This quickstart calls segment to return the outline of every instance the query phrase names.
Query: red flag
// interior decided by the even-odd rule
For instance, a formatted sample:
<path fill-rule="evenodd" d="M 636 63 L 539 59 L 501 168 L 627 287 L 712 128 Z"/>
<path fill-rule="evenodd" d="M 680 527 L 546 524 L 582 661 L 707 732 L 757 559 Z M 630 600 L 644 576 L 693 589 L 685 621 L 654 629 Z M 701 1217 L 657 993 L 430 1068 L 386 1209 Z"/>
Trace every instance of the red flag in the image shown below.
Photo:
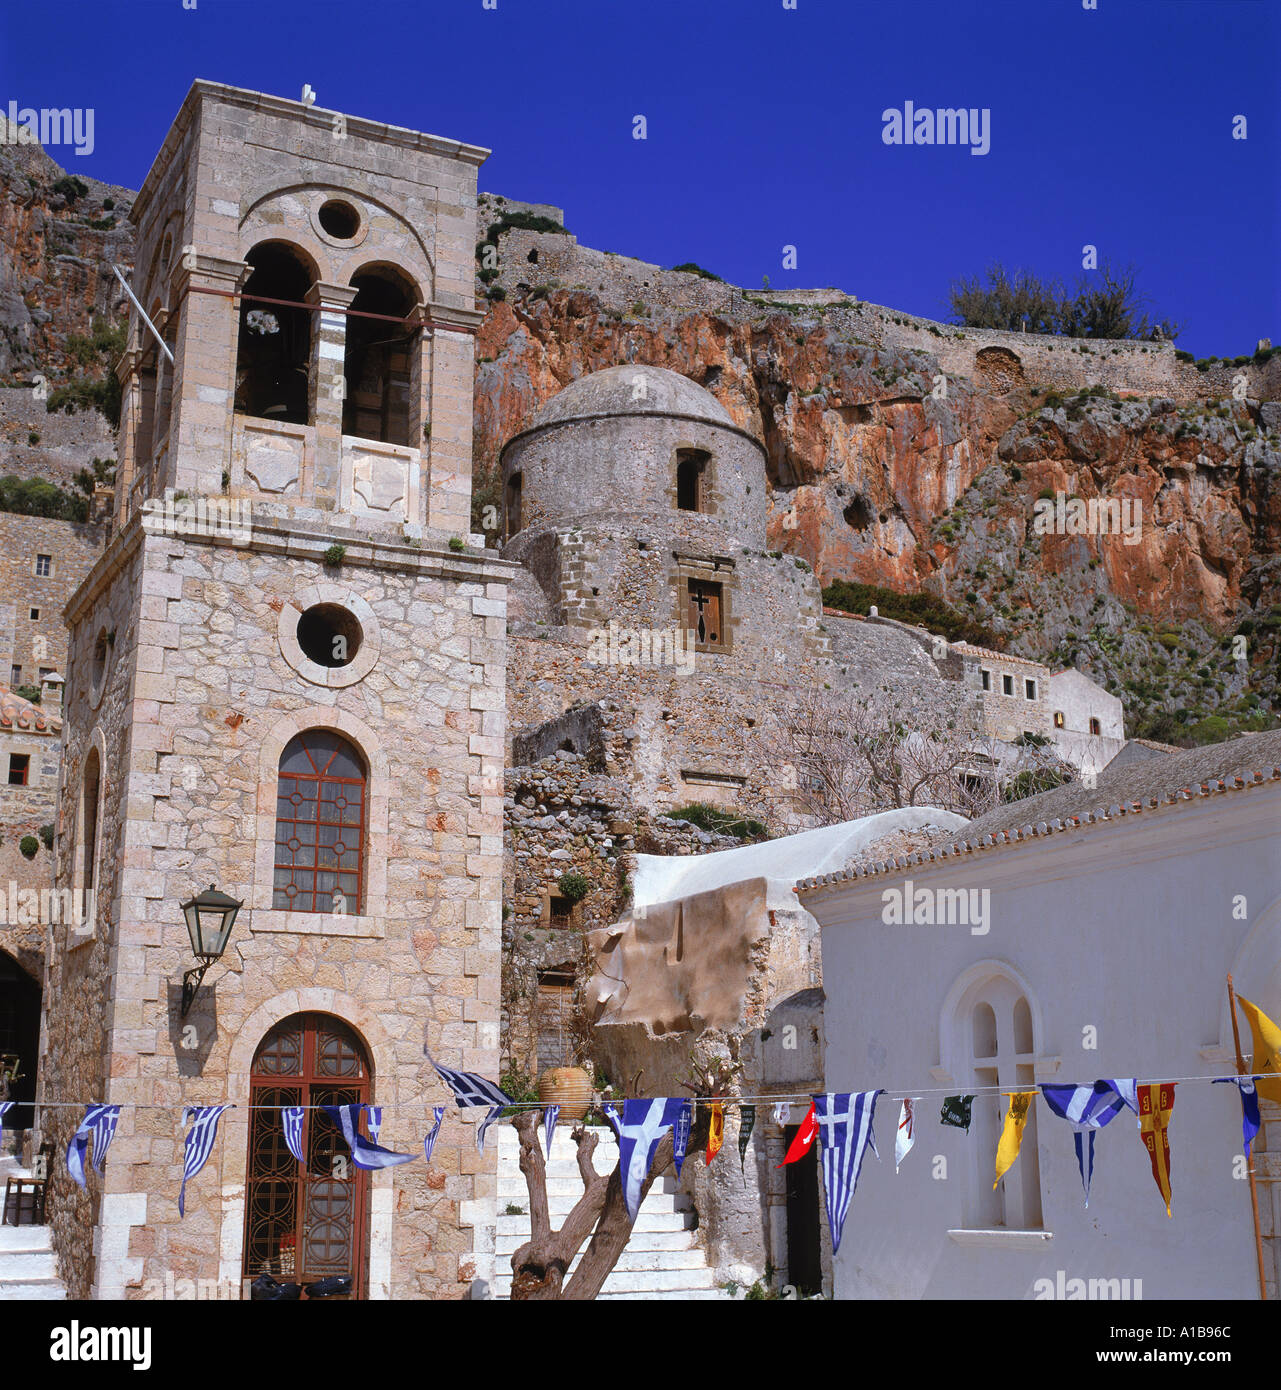
<path fill-rule="evenodd" d="M 813 1144 L 818 1132 L 818 1126 L 815 1106 L 813 1101 L 782 1163 L 777 1168 L 795 1162 L 804 1157 Z"/>

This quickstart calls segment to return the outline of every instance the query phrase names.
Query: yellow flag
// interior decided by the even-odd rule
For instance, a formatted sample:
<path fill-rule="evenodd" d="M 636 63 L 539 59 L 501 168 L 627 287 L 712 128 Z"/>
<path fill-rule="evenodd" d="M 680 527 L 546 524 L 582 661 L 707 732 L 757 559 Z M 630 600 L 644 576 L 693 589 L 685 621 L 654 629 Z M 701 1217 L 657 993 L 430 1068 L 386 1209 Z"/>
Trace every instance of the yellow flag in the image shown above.
<path fill-rule="evenodd" d="M 1011 1093 L 1009 1107 L 1000 1139 L 996 1156 L 996 1180 L 992 1186 L 995 1190 L 1001 1178 L 1015 1162 L 1019 1154 L 1023 1133 L 1031 1103 L 1035 1096 L 1035 1092 Z"/>
<path fill-rule="evenodd" d="M 1253 1057 L 1251 1066 L 1252 1072 L 1257 1074 L 1281 1072 L 1281 1028 L 1251 1002 L 1238 995 L 1237 1001 L 1249 1021 L 1253 1037 Z M 1257 1083 L 1256 1087 L 1258 1096 L 1281 1104 L 1281 1077 Z"/>

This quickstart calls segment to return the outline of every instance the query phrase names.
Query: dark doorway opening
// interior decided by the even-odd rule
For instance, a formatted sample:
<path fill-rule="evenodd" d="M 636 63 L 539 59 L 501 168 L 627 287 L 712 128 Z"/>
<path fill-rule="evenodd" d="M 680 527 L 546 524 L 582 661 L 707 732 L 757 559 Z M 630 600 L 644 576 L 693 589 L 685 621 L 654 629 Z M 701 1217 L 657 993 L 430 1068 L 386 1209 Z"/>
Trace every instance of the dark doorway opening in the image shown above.
<path fill-rule="evenodd" d="M 786 1166 L 787 1280 L 803 1296 L 822 1292 L 821 1245 L 819 1210 L 818 1146 L 816 1142 L 803 1158 Z M 800 1126 L 787 1126 L 785 1130 L 785 1150 L 790 1147 L 798 1132 Z"/>
<path fill-rule="evenodd" d="M 0 952 L 0 1063 L 7 1087 L 5 1098 L 15 1102 L 15 1107 L 5 1115 L 4 1126 L 5 1131 L 29 1129 L 34 1123 L 32 1103 L 35 1099 L 40 1029 L 41 987 L 10 955 Z"/>

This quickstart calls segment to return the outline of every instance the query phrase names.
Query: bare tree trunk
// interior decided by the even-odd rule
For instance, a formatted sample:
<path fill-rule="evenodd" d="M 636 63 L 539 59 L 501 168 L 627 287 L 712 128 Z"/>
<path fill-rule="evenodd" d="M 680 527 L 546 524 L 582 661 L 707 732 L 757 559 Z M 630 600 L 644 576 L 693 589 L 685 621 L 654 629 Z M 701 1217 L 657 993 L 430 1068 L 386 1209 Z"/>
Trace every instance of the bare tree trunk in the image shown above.
<path fill-rule="evenodd" d="M 511 1300 L 590 1300 L 596 1297 L 629 1240 L 632 1227 L 626 1211 L 618 1168 L 608 1175 L 597 1172 L 592 1161 L 599 1137 L 580 1124 L 573 1131 L 584 1192 L 557 1232 L 551 1229 L 544 1160 L 538 1137 L 539 1112 L 527 1110 L 513 1120 L 520 1141 L 520 1166 L 525 1176 L 530 1202 L 531 1238 L 512 1255 L 513 1278 Z M 660 1142 L 641 1194 L 642 1202 L 656 1178 L 672 1164 L 672 1136 L 668 1132 Z M 589 1234 L 592 1240 L 572 1278 L 565 1284 L 568 1269 Z"/>

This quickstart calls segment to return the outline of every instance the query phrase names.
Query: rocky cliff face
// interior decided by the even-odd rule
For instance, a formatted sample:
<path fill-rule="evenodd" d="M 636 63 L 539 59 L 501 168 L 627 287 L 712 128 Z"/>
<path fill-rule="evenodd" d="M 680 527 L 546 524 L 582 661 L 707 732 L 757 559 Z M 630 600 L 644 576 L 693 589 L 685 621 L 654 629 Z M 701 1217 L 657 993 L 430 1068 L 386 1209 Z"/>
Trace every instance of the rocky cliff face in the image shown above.
<path fill-rule="evenodd" d="M 124 313 L 125 297 L 110 268 L 113 262 L 127 268 L 133 264 L 134 235 L 126 219 L 134 196 L 131 191 L 67 173 L 36 145 L 0 144 L 0 310 L 0 381 L 29 380 L 38 372 L 52 382 L 66 377 L 77 363 L 66 347 L 69 333 L 88 334 L 95 316 L 117 318 Z"/>
<path fill-rule="evenodd" d="M 766 445 L 771 493 L 770 544 L 808 561 L 825 584 L 842 577 L 902 590 L 931 589 L 1025 655 L 1077 664 L 1126 695 L 1133 725 L 1173 712 L 1187 724 L 1230 705 L 1236 721 L 1260 718 L 1277 696 L 1275 641 L 1281 633 L 1281 360 L 1200 372 L 1176 362 L 1170 344 L 1086 344 L 966 331 L 861 304 L 836 291 L 794 292 L 791 302 L 578 246 L 571 236 L 517 227 L 492 234 L 498 259 L 477 290 L 493 296 L 476 344 L 475 439 L 478 508 L 499 498 L 495 475 L 500 449 L 543 401 L 581 374 L 630 361 L 666 366 L 704 385 Z M 124 306 L 109 263 L 132 263 L 131 193 L 84 179 L 82 192 L 38 147 L 0 148 L 0 378 L 61 380 L 77 368 L 66 339 Z M 1037 534 L 1036 505 L 1061 493 L 1065 499 L 1127 498 L 1142 505 L 1137 535 Z M 517 209 L 557 221 L 557 211 L 482 196 L 481 228 Z M 1224 659 L 1225 644 L 1243 622 L 1250 628 L 1246 665 Z M 39 471 L 38 455 L 19 457 L 11 450 L 0 471 Z"/>

